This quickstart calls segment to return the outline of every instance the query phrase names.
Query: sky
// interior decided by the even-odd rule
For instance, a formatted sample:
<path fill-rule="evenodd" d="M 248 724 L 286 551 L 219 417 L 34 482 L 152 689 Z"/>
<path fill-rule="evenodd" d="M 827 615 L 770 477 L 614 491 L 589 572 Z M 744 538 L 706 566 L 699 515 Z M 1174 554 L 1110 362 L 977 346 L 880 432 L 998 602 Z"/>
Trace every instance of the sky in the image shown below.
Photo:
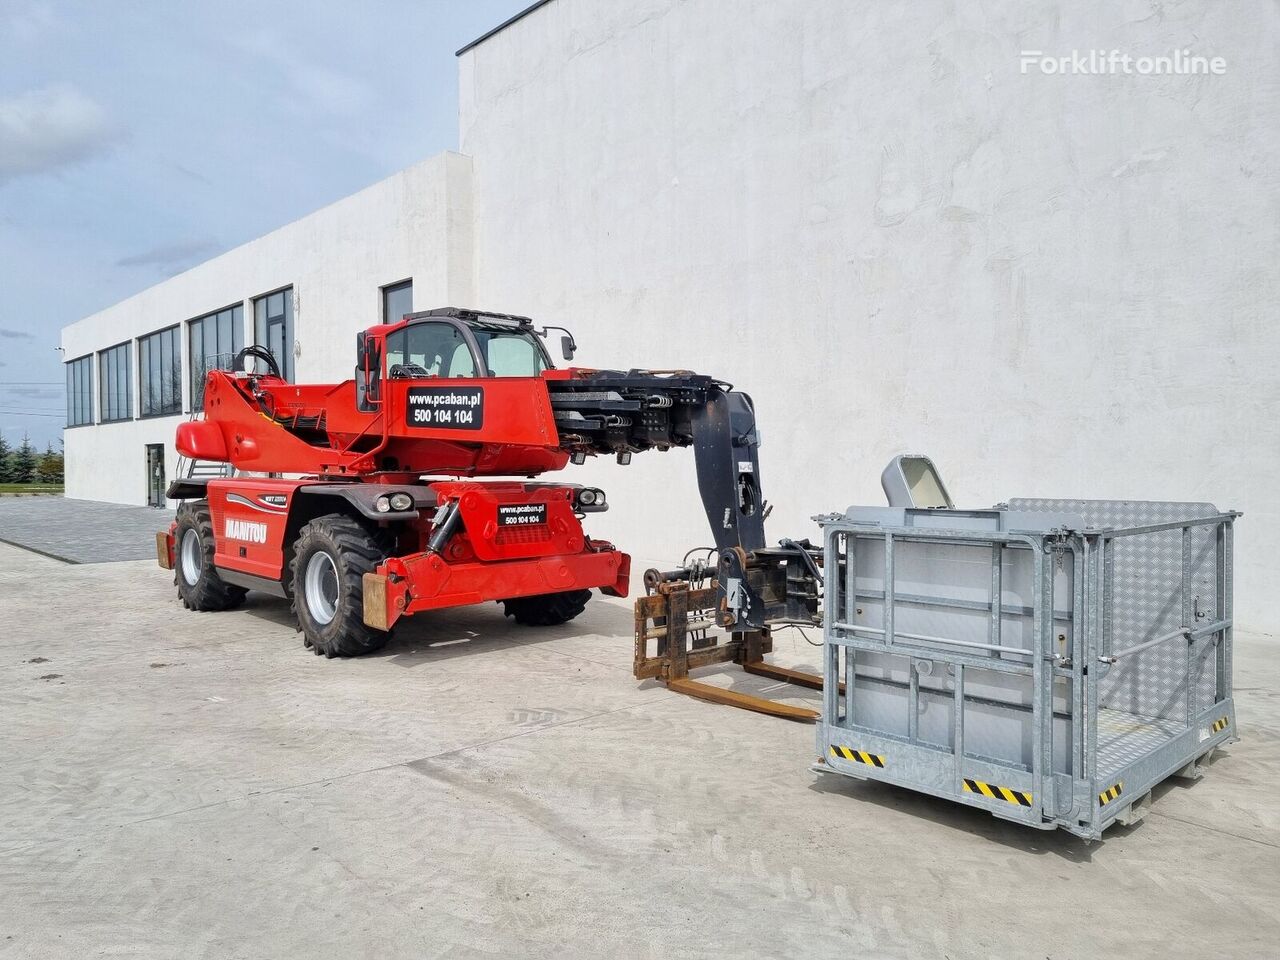
<path fill-rule="evenodd" d="M 458 148 L 456 50 L 527 6 L 530 0 L 311 0 L 207 0 L 203 3 L 150 0 L 0 0 L 0 432 L 15 445 L 27 433 L 38 447 L 58 446 L 65 415 L 63 360 L 56 350 L 61 327 L 334 201 L 441 150 Z"/>

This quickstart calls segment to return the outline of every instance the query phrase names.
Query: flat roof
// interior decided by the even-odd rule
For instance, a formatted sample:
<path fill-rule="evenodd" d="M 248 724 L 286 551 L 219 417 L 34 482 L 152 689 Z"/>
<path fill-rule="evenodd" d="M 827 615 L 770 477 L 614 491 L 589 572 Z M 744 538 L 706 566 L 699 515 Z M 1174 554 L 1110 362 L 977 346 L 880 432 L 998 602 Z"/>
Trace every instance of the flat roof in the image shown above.
<path fill-rule="evenodd" d="M 538 0 L 526 8 L 456 51 L 455 56 L 459 56 L 475 47 L 509 27 L 551 1 L 552 0 Z"/>

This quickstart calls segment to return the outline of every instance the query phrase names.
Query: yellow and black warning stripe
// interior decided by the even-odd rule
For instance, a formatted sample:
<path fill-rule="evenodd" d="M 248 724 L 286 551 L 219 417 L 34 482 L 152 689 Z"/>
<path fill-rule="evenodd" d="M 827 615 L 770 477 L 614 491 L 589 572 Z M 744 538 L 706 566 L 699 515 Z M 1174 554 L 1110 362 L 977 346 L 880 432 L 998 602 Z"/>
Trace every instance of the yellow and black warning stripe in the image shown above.
<path fill-rule="evenodd" d="M 1032 793 L 1017 791 L 1004 787 L 966 778 L 964 782 L 964 791 L 979 794 L 986 797 L 1029 808 L 1032 804 Z"/>
<path fill-rule="evenodd" d="M 1228 725 L 1229 720 L 1226 716 L 1215 721 L 1212 725 L 1211 730 L 1215 734 L 1225 729 Z"/>
<path fill-rule="evenodd" d="M 831 745 L 830 750 L 831 754 L 837 758 L 881 768 L 885 767 L 885 757 L 841 746 Z"/>
<path fill-rule="evenodd" d="M 1123 791 L 1123 783 L 1122 781 L 1101 792 L 1098 796 L 1101 805 L 1105 805 L 1119 797 Z"/>

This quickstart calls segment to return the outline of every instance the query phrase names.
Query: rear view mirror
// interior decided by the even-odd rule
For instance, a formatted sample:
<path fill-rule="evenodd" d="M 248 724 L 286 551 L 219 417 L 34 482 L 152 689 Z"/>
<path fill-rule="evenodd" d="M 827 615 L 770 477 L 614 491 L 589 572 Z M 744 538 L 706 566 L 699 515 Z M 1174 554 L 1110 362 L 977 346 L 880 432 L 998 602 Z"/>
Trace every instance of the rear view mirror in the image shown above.
<path fill-rule="evenodd" d="M 562 331 L 561 344 L 561 351 L 564 361 L 571 361 L 576 353 L 577 346 L 572 334 L 567 328 L 555 325 L 550 325 L 533 331 L 540 337 L 548 339 L 550 331 L 557 330 Z"/>

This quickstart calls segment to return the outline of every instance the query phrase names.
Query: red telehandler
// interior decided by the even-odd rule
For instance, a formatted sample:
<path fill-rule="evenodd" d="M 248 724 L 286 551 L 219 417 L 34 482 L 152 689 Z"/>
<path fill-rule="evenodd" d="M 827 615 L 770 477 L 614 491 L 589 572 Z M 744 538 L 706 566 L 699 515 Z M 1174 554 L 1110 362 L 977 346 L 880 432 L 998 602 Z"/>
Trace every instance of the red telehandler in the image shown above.
<path fill-rule="evenodd" d="M 203 417 L 178 426 L 176 449 L 191 460 L 232 464 L 235 477 L 178 479 L 166 494 L 183 502 L 169 531 L 157 535 L 159 564 L 172 570 L 184 605 L 200 612 L 234 608 L 250 588 L 290 599 L 306 646 L 327 657 L 360 655 L 381 648 L 401 616 L 495 600 L 521 625 L 556 625 L 580 615 L 594 588 L 618 597 L 628 593 L 630 558 L 610 543 L 589 537 L 581 522 L 608 507 L 598 488 L 537 479 L 593 455 L 612 454 L 623 464 L 636 452 L 694 446 L 701 494 L 711 524 L 716 560 L 710 588 L 701 588 L 716 624 L 734 639 L 722 646 L 694 628 L 687 653 L 683 618 L 678 651 L 665 636 L 665 609 L 646 619 L 645 639 L 657 638 L 657 659 L 637 647 L 637 674 L 686 683 L 688 652 L 696 663 L 728 658 L 761 666 L 771 622 L 812 622 L 817 610 L 815 551 L 806 544 L 765 550 L 755 418 L 749 397 L 712 377 L 681 371 L 555 369 L 543 341 L 559 329 L 566 361 L 577 347 L 568 331 L 512 315 L 448 308 L 406 315 L 400 322 L 375 326 L 357 336 L 355 377 L 340 384 L 299 385 L 284 380 L 272 353 L 257 344 L 242 350 L 228 369 L 206 374 Z M 704 571 L 687 568 L 645 576 L 650 589 L 666 598 L 673 584 L 692 584 Z"/>

